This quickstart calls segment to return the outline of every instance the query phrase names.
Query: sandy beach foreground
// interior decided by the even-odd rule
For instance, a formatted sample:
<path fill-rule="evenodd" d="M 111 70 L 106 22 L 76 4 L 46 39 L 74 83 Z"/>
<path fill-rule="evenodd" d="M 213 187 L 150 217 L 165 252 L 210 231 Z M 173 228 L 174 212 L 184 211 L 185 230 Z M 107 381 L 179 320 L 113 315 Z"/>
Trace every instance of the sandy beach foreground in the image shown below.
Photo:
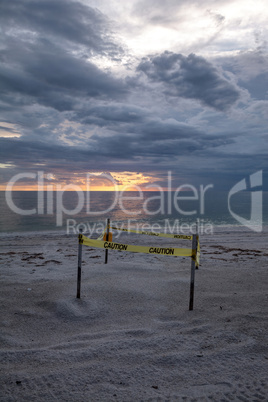
<path fill-rule="evenodd" d="M 232 230 L 225 228 L 213 235 L 201 236 L 201 267 L 196 272 L 194 311 L 188 311 L 189 296 L 190 258 L 139 254 L 110 251 L 108 264 L 104 265 L 104 250 L 83 247 L 83 261 L 81 299 L 76 299 L 77 239 L 66 235 L 50 234 L 9 235 L 1 237 L 1 343 L 0 348 L 1 386 L 0 401 L 237 401 L 268 401 L 267 375 L 268 371 L 267 326 L 268 274 L 267 232 L 259 234 L 237 228 Z M 155 237 L 123 234 L 118 241 L 133 244 L 190 247 L 189 243 Z"/>

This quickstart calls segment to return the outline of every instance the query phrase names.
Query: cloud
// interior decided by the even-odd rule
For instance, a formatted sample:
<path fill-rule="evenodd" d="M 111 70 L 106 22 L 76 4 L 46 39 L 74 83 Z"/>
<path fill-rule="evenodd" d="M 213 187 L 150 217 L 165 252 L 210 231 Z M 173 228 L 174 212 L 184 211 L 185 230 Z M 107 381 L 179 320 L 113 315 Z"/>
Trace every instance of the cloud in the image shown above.
<path fill-rule="evenodd" d="M 79 121 L 84 124 L 94 124 L 103 127 L 107 126 L 112 127 L 117 126 L 121 123 L 134 123 L 143 122 L 150 113 L 149 109 L 145 109 L 133 104 L 129 103 L 114 102 L 110 103 L 99 101 L 101 102 L 95 102 L 95 105 L 92 105 L 84 103 L 81 107 L 75 114 L 75 119 Z"/>
<path fill-rule="evenodd" d="M 8 103 L 13 103 L 12 96 L 16 100 L 16 94 L 20 94 L 21 103 L 32 103 L 33 98 L 40 104 L 52 107 L 61 111 L 73 109 L 76 103 L 76 97 L 97 98 L 116 98 L 126 93 L 126 87 L 123 81 L 112 76 L 111 74 L 104 72 L 92 63 L 69 52 L 47 41 L 36 41 L 32 44 L 17 39 L 16 44 L 3 52 L 4 62 L 0 65 L 1 87 L 3 94 L 2 99 Z"/>
<path fill-rule="evenodd" d="M 64 42 L 69 42 L 74 45 L 84 45 L 87 51 L 94 51 L 98 53 L 118 53 L 118 48 L 112 40 L 109 21 L 107 17 L 98 10 L 77 1 L 63 0 L 37 0 L 15 0 L 11 1 L 7 0 L 1 0 L 1 8 L 0 21 L 2 27 L 6 28 L 11 35 L 20 33 L 24 37 L 29 37 L 33 39 L 36 34 L 41 38 L 46 38 L 49 40 Z"/>
<path fill-rule="evenodd" d="M 188 12 L 196 15 L 196 12 L 203 13 L 205 9 L 211 7 L 218 6 L 218 0 L 204 0 L 196 2 L 196 0 L 187 0 L 187 2 L 183 1 L 173 0 L 148 0 L 145 2 L 141 0 L 134 4 L 132 11 L 136 16 L 142 17 L 153 24 L 171 24 L 180 22 L 184 15 Z M 218 13 L 213 13 L 217 21 L 222 20 L 222 16 Z M 221 0 L 221 6 L 229 3 L 233 0 Z"/>
<path fill-rule="evenodd" d="M 235 58 L 229 51 L 229 41 L 210 42 L 210 57 L 202 55 L 202 43 L 228 24 L 228 17 L 223 8 L 214 9 L 215 1 L 191 2 L 170 0 L 160 1 L 136 2 L 136 14 L 123 14 L 133 6 L 121 2 L 121 20 L 114 24 L 102 13 L 83 2 L 64 0 L 19 0 L 9 1 L 3 0 L 0 21 L 3 31 L 1 37 L 0 72 L 1 106 L 0 137 L 5 131 L 5 138 L 0 138 L 0 153 L 5 179 L 17 172 L 43 170 L 56 175 L 59 181 L 89 172 L 144 172 L 163 178 L 168 170 L 197 181 L 205 175 L 213 177 L 221 172 L 230 175 L 237 170 L 260 168 L 266 164 L 263 154 L 265 147 L 267 108 L 266 80 L 267 60 L 265 44 L 258 35 L 258 50 L 236 52 Z M 136 39 L 137 49 L 148 39 L 147 48 L 154 45 L 157 53 L 140 60 L 140 51 L 122 49 L 120 35 L 126 42 L 138 32 Z M 184 46 L 184 44 L 198 43 L 199 55 L 187 53 Z M 119 0 L 106 5 L 110 9 L 119 4 Z M 172 31 L 175 42 L 165 41 Z M 209 20 L 207 34 L 201 32 Z M 172 51 L 162 52 L 169 44 Z M 190 29 L 196 30 L 194 35 L 189 34 Z M 192 20 L 191 11 L 197 11 Z M 115 27 L 123 31 L 112 32 Z M 236 24 L 232 18 L 232 30 Z"/>
<path fill-rule="evenodd" d="M 219 70 L 204 58 L 190 53 L 188 57 L 167 51 L 158 56 L 152 56 L 142 61 L 137 68 L 137 70 L 143 72 L 152 82 L 156 83 L 163 84 L 163 91 L 170 96 L 181 97 L 193 99 L 201 101 L 204 105 L 212 107 L 217 110 L 224 111 L 228 109 L 236 103 L 240 95 L 239 89 L 232 83 L 222 76 Z"/>
<path fill-rule="evenodd" d="M 235 76 L 239 86 L 246 89 L 252 97 L 252 98 L 261 100 L 268 99 L 268 57 L 266 49 L 267 44 L 265 42 L 257 45 L 259 46 L 256 49 L 248 51 L 239 52 L 237 55 L 224 58 L 223 60 L 218 60 L 218 62 L 221 62 L 223 68 L 227 71 L 229 71 Z"/>
<path fill-rule="evenodd" d="M 0 42 L 1 47 L 0 66 L 0 82 L 2 110 L 8 111 L 23 108 L 27 105 L 43 105 L 61 112 L 74 110 L 83 98 L 115 99 L 124 97 L 127 92 L 127 85 L 123 79 L 114 77 L 109 71 L 105 71 L 93 63 L 94 55 L 105 55 L 111 58 L 122 56 L 123 49 L 114 41 L 109 20 L 99 11 L 76 1 L 62 0 L 57 1 L 47 0 L 36 1 L 30 0 L 18 1 L 18 0 L 11 1 L 2 0 L 0 19 L 2 31 Z"/>
<path fill-rule="evenodd" d="M 79 133 L 77 143 L 75 136 L 66 138 L 74 141 L 74 145 L 70 146 L 55 140 L 48 141 L 29 136 L 21 139 L 5 138 L 0 138 L 1 152 L 1 160 L 13 163 L 24 167 L 30 164 L 43 163 L 51 167 L 54 160 L 64 164 L 68 162 L 72 164 L 73 171 L 79 170 L 86 165 L 88 169 L 99 169 L 104 170 L 103 166 L 109 166 L 109 164 L 124 164 L 136 169 L 138 160 L 140 169 L 145 163 L 154 166 L 156 160 L 159 167 L 163 163 L 176 164 L 180 156 L 198 154 L 206 150 L 232 143 L 234 139 L 225 137 L 221 138 L 217 135 L 208 135 L 192 126 L 170 119 L 153 118 L 147 117 L 144 121 L 134 122 L 130 120 L 128 126 L 116 125 L 117 131 L 111 130 L 103 131 L 92 134 L 89 138 L 83 137 Z"/>

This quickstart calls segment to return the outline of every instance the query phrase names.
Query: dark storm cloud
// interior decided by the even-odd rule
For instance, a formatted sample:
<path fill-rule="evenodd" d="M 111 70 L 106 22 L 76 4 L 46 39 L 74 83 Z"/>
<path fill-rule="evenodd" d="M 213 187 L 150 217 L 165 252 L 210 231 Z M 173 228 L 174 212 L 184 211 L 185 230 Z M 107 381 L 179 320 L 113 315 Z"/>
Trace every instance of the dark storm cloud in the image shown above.
<path fill-rule="evenodd" d="M 68 146 L 55 141 L 45 141 L 47 137 L 43 134 L 44 140 L 35 138 L 31 139 L 3 138 L 0 139 L 1 150 L 0 154 L 3 161 L 20 165 L 24 165 L 31 161 L 31 163 L 45 163 L 52 164 L 53 160 L 64 161 L 71 163 L 75 162 L 79 165 L 73 165 L 73 170 L 80 169 L 79 163 L 87 162 L 91 169 L 101 166 L 104 160 L 107 162 L 107 156 L 110 162 L 125 161 L 130 165 L 139 158 L 157 158 L 159 164 L 163 161 L 175 162 L 179 156 L 203 151 L 209 148 L 216 148 L 224 144 L 234 142 L 231 138 L 221 138 L 216 135 L 208 135 L 201 131 L 189 125 L 180 123 L 173 119 L 163 120 L 154 118 L 148 119 L 147 117 L 146 121 L 128 121 L 129 125 L 117 126 L 117 132 L 113 131 L 108 131 L 105 133 L 91 135 L 90 138 L 80 138 L 80 142 L 75 146 Z"/>
<path fill-rule="evenodd" d="M 225 111 L 237 102 L 240 95 L 238 88 L 222 76 L 218 70 L 211 64 L 205 58 L 191 54 L 187 57 L 180 54 L 169 52 L 165 52 L 158 56 L 153 56 L 141 62 L 136 70 L 143 72 L 152 82 L 163 84 L 165 93 L 171 96 L 181 97 L 199 100 L 204 104 L 221 111 Z"/>
<path fill-rule="evenodd" d="M 52 143 L 46 143 L 39 141 L 32 141 L 32 142 L 25 140 L 13 138 L 0 138 L 1 150 L 1 160 L 7 160 L 10 162 L 19 163 L 22 161 L 29 161 L 32 163 L 41 163 L 47 160 L 71 158 L 74 153 L 71 147 L 64 146 L 60 146 Z"/>
<path fill-rule="evenodd" d="M 0 181 L 4 183 L 17 173 L 31 171 L 35 173 L 39 170 L 56 175 L 59 182 L 65 176 L 65 172 L 69 172 L 69 181 L 73 182 L 72 175 L 76 172 L 85 177 L 87 171 L 140 171 L 155 174 L 159 177 L 166 175 L 167 170 L 172 170 L 173 174 L 193 184 L 198 183 L 202 180 L 214 180 L 215 186 L 221 180 L 243 174 L 251 174 L 254 170 L 261 169 L 265 166 L 267 157 L 265 153 L 259 154 L 257 160 L 253 158 L 251 154 L 223 153 L 220 146 L 224 142 L 224 138 L 220 139 L 216 135 L 211 138 L 199 132 L 199 137 L 161 140 L 157 140 L 145 142 L 135 136 L 119 134 L 105 138 L 96 136 L 93 140 L 82 147 L 73 147 L 35 141 L 31 142 L 19 139 L 7 138 L 0 139 L 1 159 L 10 163 L 14 160 L 15 168 L 3 169 Z M 232 139 L 228 139 L 228 143 L 232 144 Z M 226 183 L 228 189 L 228 179 Z M 183 184 L 179 182 L 175 185 Z"/>
<path fill-rule="evenodd" d="M 117 52 L 119 48 L 111 41 L 108 25 L 108 19 L 99 11 L 83 4 L 77 1 L 63 0 L 11 0 L 2 0 L 0 18 L 1 26 L 6 28 L 12 35 L 20 32 L 23 36 L 29 33 L 38 34 L 42 37 L 53 38 L 53 40 L 68 41 L 79 45 L 85 45 L 87 50 L 101 52 Z"/>
<path fill-rule="evenodd" d="M 131 104 L 126 104 L 115 102 L 107 104 L 99 102 L 100 103 L 93 106 L 85 104 L 81 105 L 80 111 L 76 112 L 74 116 L 79 121 L 84 124 L 93 124 L 97 125 L 101 127 L 110 126 L 116 126 L 120 123 L 132 123 L 143 122 L 148 115 L 150 115 L 150 111 L 147 109 L 142 109 L 141 107 Z"/>
<path fill-rule="evenodd" d="M 166 140 L 174 140 L 192 137 L 193 138 L 202 137 L 202 133 L 193 127 L 189 125 L 181 123 L 174 119 L 163 120 L 159 118 L 155 118 L 149 120 L 140 127 L 140 131 L 144 134 L 144 141 L 159 140 L 165 141 Z"/>
<path fill-rule="evenodd" d="M 17 39 L 16 45 L 9 47 L 2 52 L 4 61 L 0 67 L 0 72 L 1 82 L 0 87 L 3 94 L 2 100 L 12 103 L 18 93 L 24 99 L 20 100 L 24 103 L 32 102 L 31 98 L 35 98 L 35 102 L 45 105 L 53 107 L 59 110 L 69 110 L 73 108 L 76 103 L 76 97 L 117 97 L 125 93 L 126 89 L 123 81 L 115 78 L 110 74 L 102 71 L 92 63 L 69 52 L 48 41 L 41 40 L 34 43 L 25 42 Z M 12 93 L 14 96 L 12 100 Z"/>
<path fill-rule="evenodd" d="M 15 0 L 11 2 L 4 0 L 1 4 L 0 20 L 2 31 L 1 37 L 0 74 L 1 105 L 3 110 L 9 112 L 14 108 L 18 109 L 26 105 L 43 105 L 61 111 L 74 110 L 82 98 L 114 99 L 126 95 L 127 87 L 123 80 L 114 77 L 111 73 L 103 71 L 91 62 L 92 54 L 99 55 L 109 54 L 109 58 L 122 53 L 122 49 L 111 40 L 110 29 L 110 24 L 107 18 L 97 10 L 74 1 L 49 1 Z M 9 121 L 15 123 L 19 122 L 19 121 Z"/>

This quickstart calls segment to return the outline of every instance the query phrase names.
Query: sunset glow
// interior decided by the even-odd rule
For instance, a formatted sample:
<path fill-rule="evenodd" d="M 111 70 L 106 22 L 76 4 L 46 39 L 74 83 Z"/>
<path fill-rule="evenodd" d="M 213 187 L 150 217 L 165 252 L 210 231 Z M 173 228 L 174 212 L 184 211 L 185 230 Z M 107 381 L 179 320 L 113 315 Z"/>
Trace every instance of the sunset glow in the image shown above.
<path fill-rule="evenodd" d="M 19 138 L 21 135 L 17 130 L 16 126 L 13 124 L 8 123 L 0 121 L 0 138 Z"/>
<path fill-rule="evenodd" d="M 70 175 L 69 179 L 61 177 L 61 175 L 45 174 L 43 175 L 43 179 L 39 181 L 34 179 L 26 181 L 22 178 L 18 180 L 15 177 L 15 181 L 10 180 L 9 184 L 14 191 L 75 191 L 77 190 L 86 191 L 154 191 L 159 190 L 159 184 L 155 183 L 161 181 L 161 179 L 141 173 L 125 172 L 120 173 L 116 172 L 105 173 L 105 172 L 99 173 L 88 173 L 84 175 Z M 5 190 L 7 186 L 2 186 L 1 191 Z"/>

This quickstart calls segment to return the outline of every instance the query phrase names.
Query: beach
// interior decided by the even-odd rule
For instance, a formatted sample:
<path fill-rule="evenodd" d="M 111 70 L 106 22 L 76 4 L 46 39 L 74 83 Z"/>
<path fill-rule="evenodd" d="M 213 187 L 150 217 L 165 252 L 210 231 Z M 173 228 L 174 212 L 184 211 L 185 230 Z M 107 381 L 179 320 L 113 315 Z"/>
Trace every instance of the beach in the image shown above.
<path fill-rule="evenodd" d="M 189 299 L 191 258 L 144 254 L 109 250 L 108 263 L 104 264 L 105 250 L 83 246 L 81 298 L 76 299 L 78 237 L 54 233 L 7 234 L 0 237 L 1 287 L 1 337 L 0 354 L 1 380 L 0 401 L 237 401 L 264 401 L 268 399 L 267 377 L 268 369 L 267 327 L 268 274 L 267 226 L 261 234 L 238 227 L 218 227 L 213 234 L 202 234 L 200 238 L 201 250 L 200 267 L 195 272 L 194 310 L 189 312 Z M 191 247 L 191 242 L 133 234 L 122 234 L 117 242 L 149 246 Z"/>

